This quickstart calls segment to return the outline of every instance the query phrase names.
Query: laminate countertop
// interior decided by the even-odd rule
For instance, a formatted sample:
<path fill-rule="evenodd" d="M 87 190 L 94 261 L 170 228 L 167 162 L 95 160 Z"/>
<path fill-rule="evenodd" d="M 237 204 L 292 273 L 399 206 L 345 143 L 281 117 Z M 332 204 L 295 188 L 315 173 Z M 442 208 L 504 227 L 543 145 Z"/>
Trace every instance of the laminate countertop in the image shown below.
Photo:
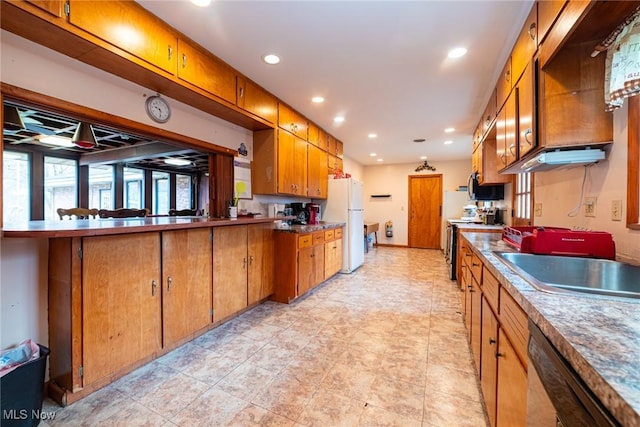
<path fill-rule="evenodd" d="M 4 225 L 2 232 L 4 238 L 46 238 L 69 237 L 80 237 L 154 231 L 161 231 L 190 228 L 214 227 L 232 225 L 241 225 L 274 222 L 280 218 L 271 218 L 267 217 L 215 218 L 196 216 L 148 216 L 150 217 L 95 219 L 87 219 L 27 221 L 15 224 L 9 223 Z"/>
<path fill-rule="evenodd" d="M 274 230 L 281 232 L 297 233 L 302 234 L 310 233 L 330 229 L 339 228 L 345 226 L 345 223 L 337 222 L 321 222 L 318 224 L 314 224 L 300 225 L 296 224 L 288 225 L 284 223 L 275 226 Z"/>
<path fill-rule="evenodd" d="M 640 426 L 640 300 L 583 294 L 575 295 L 546 293 L 535 289 L 494 255 L 493 251 L 516 251 L 496 234 L 466 232 L 462 235 L 467 239 L 484 264 L 525 311 L 529 317 L 541 330 L 613 416 L 624 426 Z"/>

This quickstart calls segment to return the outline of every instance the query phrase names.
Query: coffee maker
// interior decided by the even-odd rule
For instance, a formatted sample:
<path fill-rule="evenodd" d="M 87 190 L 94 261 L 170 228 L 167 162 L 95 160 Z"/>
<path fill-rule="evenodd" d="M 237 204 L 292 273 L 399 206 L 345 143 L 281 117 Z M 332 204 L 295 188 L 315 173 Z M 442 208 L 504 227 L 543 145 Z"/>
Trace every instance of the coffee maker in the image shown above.
<path fill-rule="evenodd" d="M 293 216 L 296 217 L 292 220 L 292 224 L 306 225 L 308 222 L 308 212 L 304 207 L 304 203 L 290 203 L 291 207 L 293 211 Z"/>
<path fill-rule="evenodd" d="M 319 223 L 320 219 L 320 207 L 318 204 L 312 203 L 307 203 L 305 207 L 308 213 L 308 224 L 314 225 Z"/>

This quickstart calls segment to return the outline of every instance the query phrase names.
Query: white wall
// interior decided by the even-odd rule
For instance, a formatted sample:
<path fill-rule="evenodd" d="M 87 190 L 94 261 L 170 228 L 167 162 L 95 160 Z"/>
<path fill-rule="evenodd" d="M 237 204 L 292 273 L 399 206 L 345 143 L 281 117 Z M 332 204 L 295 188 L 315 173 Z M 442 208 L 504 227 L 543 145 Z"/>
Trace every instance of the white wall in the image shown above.
<path fill-rule="evenodd" d="M 425 175 L 442 174 L 443 191 L 452 190 L 457 190 L 459 186 L 466 186 L 471 169 L 471 162 L 470 158 L 466 160 L 443 162 L 433 162 L 432 166 L 436 168 L 435 172 L 425 171 L 415 172 L 416 167 L 421 163 L 401 164 L 368 166 L 364 166 L 365 202 L 365 221 L 379 222 L 378 243 L 387 244 L 404 246 L 408 245 L 408 176 L 413 175 Z M 390 220 L 393 224 L 393 237 L 385 237 L 384 224 Z M 390 198 L 372 198 L 372 194 L 391 194 Z"/>
<path fill-rule="evenodd" d="M 619 260 L 640 265 L 640 231 L 626 229 L 627 155 L 627 108 L 626 104 L 614 114 L 614 142 L 606 160 L 587 168 L 587 173 L 584 188 L 584 197 L 597 197 L 595 217 L 585 217 L 581 196 L 585 167 L 579 167 L 563 170 L 556 170 L 535 174 L 535 195 L 536 203 L 542 203 L 542 216 L 533 218 L 536 225 L 585 228 L 598 231 L 606 231 L 613 234 L 616 245 L 617 256 Z M 611 216 L 611 205 L 613 200 L 621 200 L 623 204 L 623 212 L 622 221 L 612 221 Z"/>

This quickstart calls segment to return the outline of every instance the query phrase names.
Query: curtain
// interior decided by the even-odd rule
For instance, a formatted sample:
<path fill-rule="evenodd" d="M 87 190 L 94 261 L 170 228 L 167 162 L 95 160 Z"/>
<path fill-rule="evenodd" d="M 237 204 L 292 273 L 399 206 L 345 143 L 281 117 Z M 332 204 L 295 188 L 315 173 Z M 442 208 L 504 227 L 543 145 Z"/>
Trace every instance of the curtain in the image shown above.
<path fill-rule="evenodd" d="M 603 41 L 595 48 L 592 57 L 606 50 L 607 54 L 605 65 L 605 85 L 604 89 L 605 97 L 605 111 L 611 111 L 622 106 L 625 98 L 640 94 L 640 6 L 634 12 Z"/>

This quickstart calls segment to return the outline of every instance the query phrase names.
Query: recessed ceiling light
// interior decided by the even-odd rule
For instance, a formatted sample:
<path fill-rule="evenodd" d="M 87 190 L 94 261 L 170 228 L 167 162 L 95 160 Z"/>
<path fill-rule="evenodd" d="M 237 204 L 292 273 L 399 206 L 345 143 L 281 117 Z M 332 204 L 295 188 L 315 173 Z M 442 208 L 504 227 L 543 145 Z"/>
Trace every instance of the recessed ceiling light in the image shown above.
<path fill-rule="evenodd" d="M 205 7 L 210 5 L 211 1 L 212 0 L 191 0 L 192 4 L 193 4 L 200 7 Z"/>
<path fill-rule="evenodd" d="M 382 158 L 378 158 L 377 160 L 378 162 L 382 162 L 384 160 Z"/>
<path fill-rule="evenodd" d="M 341 123 L 345 121 L 345 118 L 342 116 L 337 116 L 334 118 L 334 122 L 337 123 Z"/>
<path fill-rule="evenodd" d="M 324 98 L 320 96 L 315 96 L 317 97 L 313 97 L 312 100 L 313 103 L 322 103 L 326 100 Z"/>
<path fill-rule="evenodd" d="M 371 157 L 376 157 L 377 155 L 377 153 L 373 152 L 369 154 Z"/>
<path fill-rule="evenodd" d="M 446 145 L 449 145 L 453 143 L 453 141 L 451 140 L 448 140 L 444 141 L 445 146 Z"/>
<path fill-rule="evenodd" d="M 451 133 L 455 131 L 455 128 L 451 127 L 447 127 L 449 128 L 445 128 L 444 131 L 446 133 Z"/>
<path fill-rule="evenodd" d="M 278 64 L 280 61 L 280 57 L 274 54 L 268 54 L 263 56 L 263 61 L 268 64 L 273 65 Z"/>
<path fill-rule="evenodd" d="M 463 56 L 467 53 L 467 49 L 462 47 L 457 47 L 459 48 L 455 48 L 450 51 L 449 50 L 448 57 L 451 58 L 459 58 Z"/>
<path fill-rule="evenodd" d="M 427 158 L 427 156 L 421 156 L 420 159 L 422 160 L 426 160 Z"/>
<path fill-rule="evenodd" d="M 54 135 L 49 136 L 44 136 L 39 139 L 39 141 L 46 144 L 58 146 L 63 147 L 72 147 L 75 145 L 70 138 L 67 138 Z"/>
<path fill-rule="evenodd" d="M 192 163 L 190 161 L 183 159 L 173 158 L 169 158 L 164 160 L 164 163 L 167 164 L 177 166 L 184 166 L 189 165 Z"/>
<path fill-rule="evenodd" d="M 413 140 L 414 142 L 419 143 L 425 142 L 425 139 L 423 138 L 418 138 Z"/>
<path fill-rule="evenodd" d="M 377 134 L 375 133 L 370 133 L 369 135 L 368 133 L 368 138 L 371 138 L 372 139 L 377 137 Z"/>

